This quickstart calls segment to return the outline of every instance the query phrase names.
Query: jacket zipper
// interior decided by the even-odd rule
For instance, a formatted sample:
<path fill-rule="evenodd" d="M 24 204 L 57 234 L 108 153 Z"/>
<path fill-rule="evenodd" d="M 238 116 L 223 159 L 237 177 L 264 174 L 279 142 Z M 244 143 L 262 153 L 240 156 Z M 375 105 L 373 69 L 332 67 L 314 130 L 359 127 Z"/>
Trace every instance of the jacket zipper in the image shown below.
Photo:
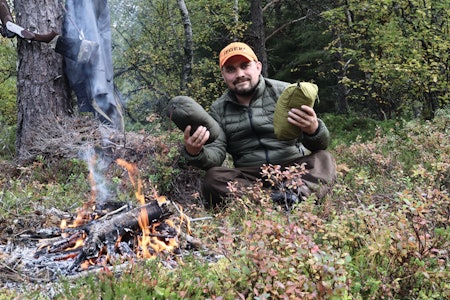
<path fill-rule="evenodd" d="M 270 163 L 268 153 L 266 146 L 262 143 L 261 142 L 260 136 L 258 135 L 253 123 L 253 112 L 251 107 L 249 106 L 247 109 L 247 111 L 249 118 L 250 125 L 252 129 L 258 140 L 258 142 L 262 147 L 264 149 L 266 164 L 268 164 Z"/>

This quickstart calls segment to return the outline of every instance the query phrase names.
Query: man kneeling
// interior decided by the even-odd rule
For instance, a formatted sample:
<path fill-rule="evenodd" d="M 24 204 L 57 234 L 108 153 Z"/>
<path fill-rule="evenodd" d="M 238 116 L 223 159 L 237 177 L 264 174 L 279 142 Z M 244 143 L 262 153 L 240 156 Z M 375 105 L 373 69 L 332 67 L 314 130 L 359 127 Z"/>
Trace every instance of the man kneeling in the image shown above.
<path fill-rule="evenodd" d="M 330 137 L 327 127 L 317 116 L 313 108 L 305 104 L 289 110 L 286 122 L 298 127 L 301 132 L 300 136 L 291 140 L 278 140 L 275 134 L 273 122 L 275 109 L 278 99 L 289 83 L 265 78 L 261 75 L 262 65 L 251 48 L 243 43 L 232 43 L 221 51 L 219 58 L 220 69 L 228 90 L 210 106 L 210 114 L 223 129 L 215 140 L 207 143 L 210 133 L 207 127 L 199 126 L 191 135 L 191 126 L 187 126 L 184 131 L 184 147 L 182 154 L 190 164 L 207 171 L 202 187 L 202 193 L 208 207 L 220 204 L 228 193 L 228 182 L 235 181 L 243 185 L 251 185 L 261 177 L 261 167 L 265 164 L 279 165 L 283 168 L 297 164 L 306 164 L 307 173 L 302 178 L 304 185 L 298 191 L 291 191 L 288 195 L 274 191 L 271 197 L 276 201 L 288 198 L 293 202 L 314 192 L 322 197 L 328 186 L 334 182 L 336 177 L 336 167 L 335 160 L 327 150 Z M 234 169 L 222 166 L 228 152 L 233 157 Z M 299 140 L 308 151 L 306 154 L 298 144 Z"/>

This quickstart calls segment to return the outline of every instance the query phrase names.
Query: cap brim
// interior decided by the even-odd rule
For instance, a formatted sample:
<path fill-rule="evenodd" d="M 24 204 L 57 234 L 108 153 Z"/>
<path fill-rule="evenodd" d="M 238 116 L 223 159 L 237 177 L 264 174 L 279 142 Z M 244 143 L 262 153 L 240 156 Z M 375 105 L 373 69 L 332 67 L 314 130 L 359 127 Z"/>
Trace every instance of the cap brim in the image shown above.
<path fill-rule="evenodd" d="M 238 56 L 242 57 L 246 59 L 248 60 L 246 61 L 253 61 L 255 60 L 252 56 L 243 54 L 235 54 L 225 58 L 222 63 L 221 62 L 220 68 L 222 68 L 230 58 Z"/>

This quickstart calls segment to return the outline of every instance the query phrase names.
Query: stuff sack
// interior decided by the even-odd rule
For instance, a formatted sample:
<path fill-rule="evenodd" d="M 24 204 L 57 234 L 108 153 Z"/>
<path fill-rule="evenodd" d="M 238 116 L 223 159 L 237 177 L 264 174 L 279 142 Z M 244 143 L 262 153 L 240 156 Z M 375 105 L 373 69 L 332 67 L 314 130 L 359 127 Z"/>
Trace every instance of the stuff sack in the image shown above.
<path fill-rule="evenodd" d="M 301 134 L 301 130 L 287 121 L 288 117 L 288 113 L 291 108 L 299 108 L 303 105 L 313 107 L 318 95 L 318 86 L 315 84 L 307 82 L 298 82 L 287 86 L 283 91 L 278 100 L 275 108 L 273 124 L 274 124 L 274 130 L 276 137 L 280 140 L 290 140 L 298 138 Z"/>
<path fill-rule="evenodd" d="M 220 126 L 206 111 L 203 107 L 190 97 L 184 96 L 176 96 L 169 101 L 168 112 L 167 110 L 168 116 L 175 124 L 178 128 L 184 132 L 185 128 L 189 125 L 191 125 L 191 136 L 199 126 L 204 126 L 210 131 L 210 136 L 206 144 L 213 142 L 219 135 L 221 130 Z"/>

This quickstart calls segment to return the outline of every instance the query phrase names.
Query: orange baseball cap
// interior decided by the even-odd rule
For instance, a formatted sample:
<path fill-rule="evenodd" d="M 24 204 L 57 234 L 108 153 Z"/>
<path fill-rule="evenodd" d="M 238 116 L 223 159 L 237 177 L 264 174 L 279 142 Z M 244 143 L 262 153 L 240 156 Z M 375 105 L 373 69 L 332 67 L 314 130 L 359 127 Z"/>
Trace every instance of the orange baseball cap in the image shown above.
<path fill-rule="evenodd" d="M 221 69 L 228 59 L 234 56 L 242 56 L 249 60 L 250 61 L 258 61 L 258 59 L 251 47 L 244 43 L 240 42 L 233 42 L 221 50 L 219 57 L 219 65 Z"/>

